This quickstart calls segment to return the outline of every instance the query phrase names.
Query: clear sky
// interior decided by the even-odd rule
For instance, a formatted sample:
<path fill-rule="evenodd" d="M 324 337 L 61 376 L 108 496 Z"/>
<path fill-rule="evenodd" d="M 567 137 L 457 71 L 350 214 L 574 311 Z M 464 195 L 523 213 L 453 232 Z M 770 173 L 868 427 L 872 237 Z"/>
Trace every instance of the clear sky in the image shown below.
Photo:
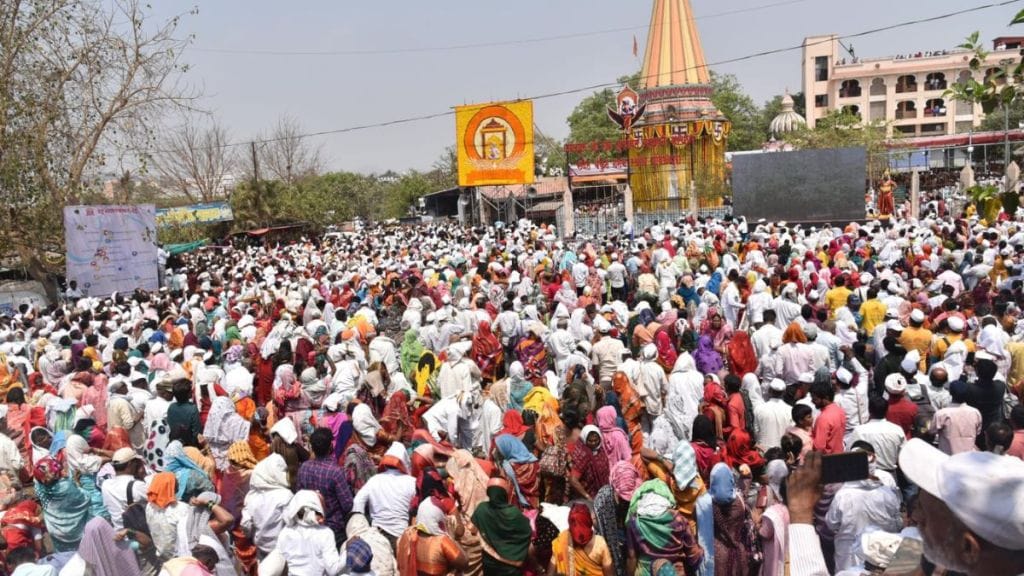
<path fill-rule="evenodd" d="M 632 56 L 633 35 L 637 37 L 642 58 L 652 0 L 518 0 L 506 3 L 483 0 L 383 0 L 375 2 L 328 0 L 277 1 L 269 0 L 199 0 L 198 14 L 183 17 L 181 30 L 196 37 L 184 60 L 192 67 L 187 78 L 205 93 L 205 105 L 229 128 L 233 141 L 253 138 L 283 114 L 295 116 L 309 133 L 442 112 L 458 104 L 533 96 L 610 82 L 640 68 L 640 60 Z M 775 48 L 799 45 L 805 36 L 833 33 L 848 34 L 987 4 L 991 0 L 789 0 L 692 0 L 707 59 L 712 63 Z M 408 124 L 319 137 L 328 168 L 367 172 L 427 168 L 454 139 L 454 118 L 450 116 Z M 955 47 L 971 31 L 980 30 L 983 38 L 1024 33 L 1024 25 L 1012 30 L 1005 25 L 1024 4 L 1019 3 L 851 40 L 859 57 L 871 57 Z M 800 50 L 711 68 L 736 75 L 747 92 L 759 103 L 786 89 L 800 90 Z M 562 138 L 569 132 L 565 119 L 586 92 L 537 100 L 534 121 L 545 134 Z M 217 50 L 266 51 L 368 51 L 374 54 L 289 56 L 252 53 L 224 53 Z M 577 37 L 523 44 L 438 50 L 416 50 L 563 36 Z M 155 17 L 165 18 L 181 9 L 181 2 L 155 2 Z"/>

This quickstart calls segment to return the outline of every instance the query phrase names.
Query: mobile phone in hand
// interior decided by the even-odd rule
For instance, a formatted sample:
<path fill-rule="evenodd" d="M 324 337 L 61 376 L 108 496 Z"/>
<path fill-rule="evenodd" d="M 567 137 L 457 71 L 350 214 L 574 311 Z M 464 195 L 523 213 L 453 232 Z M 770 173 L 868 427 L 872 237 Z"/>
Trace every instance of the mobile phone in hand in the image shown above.
<path fill-rule="evenodd" d="M 869 470 L 868 453 L 859 451 L 834 454 L 822 456 L 822 484 L 829 484 L 863 480 L 869 478 Z"/>

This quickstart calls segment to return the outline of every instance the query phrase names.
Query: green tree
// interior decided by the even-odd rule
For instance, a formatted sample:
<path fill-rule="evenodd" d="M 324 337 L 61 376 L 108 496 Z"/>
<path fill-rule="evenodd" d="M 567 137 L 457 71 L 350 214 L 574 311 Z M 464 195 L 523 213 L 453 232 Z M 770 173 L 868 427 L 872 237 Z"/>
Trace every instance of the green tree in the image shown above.
<path fill-rule="evenodd" d="M 1006 122 L 1008 114 L 1008 124 L 1011 129 L 1015 129 L 1019 127 L 1021 122 L 1024 122 L 1024 99 L 1016 98 L 1011 102 L 1007 108 L 997 108 L 985 116 L 978 129 L 980 131 L 1003 131 L 1007 125 Z"/>
<path fill-rule="evenodd" d="M 711 71 L 711 83 L 713 90 L 712 101 L 716 107 L 732 124 L 731 132 L 728 139 L 728 151 L 760 149 L 768 139 L 767 124 L 763 124 L 763 117 L 761 111 L 752 98 L 743 91 L 742 87 L 735 76 L 731 74 L 721 74 Z"/>

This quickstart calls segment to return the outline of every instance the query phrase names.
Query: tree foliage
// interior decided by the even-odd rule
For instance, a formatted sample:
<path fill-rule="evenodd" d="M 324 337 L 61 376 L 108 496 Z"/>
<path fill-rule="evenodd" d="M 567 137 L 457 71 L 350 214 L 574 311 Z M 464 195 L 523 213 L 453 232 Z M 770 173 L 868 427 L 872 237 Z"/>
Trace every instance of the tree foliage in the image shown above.
<path fill-rule="evenodd" d="M 721 74 L 711 71 L 711 82 L 713 89 L 712 101 L 720 112 L 733 124 L 728 139 L 728 150 L 747 150 L 760 149 L 768 137 L 767 132 L 768 124 L 763 122 L 761 111 L 751 97 L 745 93 L 736 77 L 731 74 Z"/>
<path fill-rule="evenodd" d="M 149 8 L 137 0 L 35 0 L 31 2 L 4 0 L 0 2 L 0 184 L 5 203 L 0 215 L 0 252 L 15 251 L 33 278 L 44 280 L 49 270 L 46 255 L 63 253 L 62 214 L 63 206 L 81 201 L 95 174 L 131 146 L 147 142 L 156 123 L 168 108 L 189 105 L 193 96 L 181 82 L 181 74 L 188 69 L 179 58 L 189 39 L 178 33 L 179 16 L 160 23 L 148 17 Z"/>

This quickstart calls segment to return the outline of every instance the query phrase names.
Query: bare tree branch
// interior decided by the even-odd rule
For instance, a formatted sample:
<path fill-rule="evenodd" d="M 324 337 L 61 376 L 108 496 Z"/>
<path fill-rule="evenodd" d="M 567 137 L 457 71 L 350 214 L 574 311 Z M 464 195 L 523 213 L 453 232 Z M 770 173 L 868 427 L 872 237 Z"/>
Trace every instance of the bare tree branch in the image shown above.
<path fill-rule="evenodd" d="M 187 118 L 185 123 L 167 137 L 153 157 L 152 162 L 156 172 L 178 192 L 193 201 L 208 202 L 225 196 L 230 186 L 228 179 L 234 165 L 233 151 L 227 146 L 230 139 L 226 128 L 215 121 L 206 128 L 198 127 L 193 118 Z"/>
<path fill-rule="evenodd" d="M 303 130 L 301 124 L 293 117 L 286 115 L 281 117 L 269 135 L 259 138 L 266 141 L 258 145 L 261 167 L 265 169 L 269 177 L 291 184 L 304 177 L 321 174 L 323 166 L 321 146 L 314 143 L 308 138 L 302 138 Z"/>

